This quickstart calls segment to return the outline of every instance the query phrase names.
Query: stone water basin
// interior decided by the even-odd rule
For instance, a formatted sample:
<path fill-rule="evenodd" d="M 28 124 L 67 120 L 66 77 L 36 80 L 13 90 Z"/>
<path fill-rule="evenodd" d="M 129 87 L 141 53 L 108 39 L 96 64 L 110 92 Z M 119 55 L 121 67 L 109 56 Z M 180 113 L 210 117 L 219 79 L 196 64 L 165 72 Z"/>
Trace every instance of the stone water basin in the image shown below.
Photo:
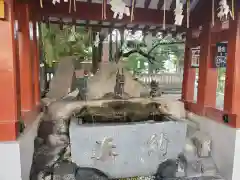
<path fill-rule="evenodd" d="M 137 122 L 127 123 L 111 123 L 79 124 L 78 119 L 73 117 L 70 124 L 69 132 L 70 136 L 72 161 L 81 167 L 90 167 L 98 169 L 107 174 L 111 178 L 123 178 L 141 176 L 147 176 L 155 174 L 159 164 L 167 159 L 176 159 L 179 154 L 183 151 L 185 145 L 186 139 L 187 125 L 183 122 L 176 121 L 167 116 L 165 121 L 158 122 L 154 121 Z"/>

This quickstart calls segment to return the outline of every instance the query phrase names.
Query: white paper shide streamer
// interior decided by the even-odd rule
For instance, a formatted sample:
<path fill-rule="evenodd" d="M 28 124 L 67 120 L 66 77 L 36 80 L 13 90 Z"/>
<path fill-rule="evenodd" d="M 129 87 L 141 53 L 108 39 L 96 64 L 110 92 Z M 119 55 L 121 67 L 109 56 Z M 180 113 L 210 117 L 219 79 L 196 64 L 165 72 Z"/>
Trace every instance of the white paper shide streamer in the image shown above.
<path fill-rule="evenodd" d="M 229 6 L 227 3 L 227 0 L 221 0 L 219 3 L 219 9 L 218 7 L 219 12 L 218 12 L 217 16 L 221 21 L 225 21 L 229 19 L 228 18 L 229 14 L 232 19 L 233 17 L 233 16 Z"/>
<path fill-rule="evenodd" d="M 52 0 L 52 2 L 55 6 L 57 4 L 55 3 L 60 3 L 60 0 Z M 68 2 L 68 0 L 64 0 L 64 2 Z"/>
<path fill-rule="evenodd" d="M 182 15 L 183 11 L 183 4 L 184 3 L 180 2 L 180 0 L 176 0 L 176 7 L 174 11 L 175 17 L 175 25 L 181 26 L 182 25 L 182 21 L 184 16 Z"/>
<path fill-rule="evenodd" d="M 113 13 L 113 18 L 117 18 L 118 16 L 118 19 L 122 19 L 124 14 L 127 16 L 130 16 L 130 11 L 125 2 L 121 0 L 111 0 L 110 3 L 111 7 L 111 11 L 112 10 L 114 14 Z"/>
<path fill-rule="evenodd" d="M 52 0 L 52 2 L 55 6 L 56 3 L 60 3 L 60 0 Z"/>
<path fill-rule="evenodd" d="M 98 47 L 100 40 L 99 36 L 99 32 L 97 32 L 95 39 L 94 46 L 97 47 Z"/>

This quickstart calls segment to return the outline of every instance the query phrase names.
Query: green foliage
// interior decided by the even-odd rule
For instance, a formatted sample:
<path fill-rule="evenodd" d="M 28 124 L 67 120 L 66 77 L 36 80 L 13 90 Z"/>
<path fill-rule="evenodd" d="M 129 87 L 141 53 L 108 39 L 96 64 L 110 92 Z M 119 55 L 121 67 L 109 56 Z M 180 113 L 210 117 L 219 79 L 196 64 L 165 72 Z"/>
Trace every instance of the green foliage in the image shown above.
<path fill-rule="evenodd" d="M 226 68 L 219 68 L 217 69 L 218 73 L 218 81 L 217 92 L 220 93 L 224 93 L 225 87 L 225 78 Z"/>
<path fill-rule="evenodd" d="M 128 70 L 135 72 L 139 72 L 145 68 L 144 63 L 149 61 L 146 60 L 148 59 L 144 57 L 139 55 L 138 53 L 133 53 L 133 54 L 129 56 L 127 62 L 126 66 Z M 138 60 L 140 63 L 140 67 L 138 67 Z"/>
<path fill-rule="evenodd" d="M 54 62 L 58 62 L 62 57 L 67 56 L 76 56 L 80 59 L 92 59 L 92 33 L 85 31 L 84 27 L 78 27 L 74 28 L 73 26 L 64 26 L 62 31 L 60 30 L 59 25 L 54 24 L 50 24 L 48 29 L 45 24 L 41 24 L 40 33 L 41 33 L 44 55 L 47 64 L 51 67 Z M 149 63 L 149 70 L 151 72 L 158 70 L 163 70 L 166 61 L 171 59 L 175 65 L 178 61 L 183 59 L 184 55 L 184 43 L 176 44 L 177 40 L 170 38 L 160 38 L 156 37 L 154 40 L 153 45 L 151 50 L 147 49 L 144 38 L 137 36 L 131 35 L 131 38 L 126 38 L 122 47 L 124 52 L 128 51 L 132 49 L 139 49 L 149 55 L 155 57 L 156 61 L 152 64 L 150 64 L 147 58 L 137 53 L 131 55 L 128 58 L 127 66 L 129 70 L 136 72 L 140 72 L 146 69 L 145 68 L 144 63 Z M 120 37 L 119 39 L 119 45 L 120 43 Z M 139 66 L 140 61 L 140 68 Z"/>
<path fill-rule="evenodd" d="M 150 73 L 154 71 L 164 70 L 166 60 L 171 60 L 173 64 L 178 65 L 179 61 L 183 60 L 184 56 L 184 50 L 185 46 L 183 42 L 172 38 L 160 38 L 160 39 L 156 37 L 153 41 L 154 41 L 153 44 L 152 49 L 148 50 L 147 49 L 146 45 L 144 44 L 144 40 L 135 39 L 131 39 L 131 40 L 125 42 L 124 50 L 127 51 L 138 48 L 147 53 L 151 56 L 155 57 L 156 61 L 153 64 L 149 63 L 149 71 Z M 133 71 L 141 71 L 145 68 L 144 63 L 149 61 L 144 57 L 139 54 L 135 53 L 137 54 L 131 55 L 128 59 L 129 63 L 128 64 L 129 69 Z M 141 68 L 137 68 L 138 61 L 140 61 L 141 66 L 139 67 Z"/>
<path fill-rule="evenodd" d="M 48 29 L 46 26 L 47 25 L 42 23 L 41 26 L 42 39 L 43 47 L 46 63 L 50 66 L 52 66 L 53 62 L 58 62 L 61 57 L 68 56 L 74 56 L 87 58 L 91 58 L 92 54 L 91 44 L 91 38 L 90 33 L 86 32 L 84 28 L 82 27 L 76 27 L 76 29 L 72 26 L 64 26 L 62 31 L 61 29 L 60 31 L 59 25 L 54 24 L 50 24 Z"/>

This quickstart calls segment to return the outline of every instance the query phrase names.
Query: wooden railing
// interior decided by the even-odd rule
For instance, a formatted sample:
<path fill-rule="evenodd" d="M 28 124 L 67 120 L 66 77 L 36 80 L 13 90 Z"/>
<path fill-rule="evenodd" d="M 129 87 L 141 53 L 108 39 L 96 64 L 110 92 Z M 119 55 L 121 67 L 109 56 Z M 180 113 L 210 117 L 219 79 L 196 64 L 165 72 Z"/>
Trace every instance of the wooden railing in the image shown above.
<path fill-rule="evenodd" d="M 164 91 L 181 91 L 182 87 L 182 80 L 183 78 L 181 73 L 162 73 L 160 74 L 151 74 L 153 75 L 147 74 L 142 74 L 138 76 L 137 77 L 139 81 L 146 85 L 148 85 L 150 84 L 152 80 L 154 80 L 158 83 L 160 88 Z"/>

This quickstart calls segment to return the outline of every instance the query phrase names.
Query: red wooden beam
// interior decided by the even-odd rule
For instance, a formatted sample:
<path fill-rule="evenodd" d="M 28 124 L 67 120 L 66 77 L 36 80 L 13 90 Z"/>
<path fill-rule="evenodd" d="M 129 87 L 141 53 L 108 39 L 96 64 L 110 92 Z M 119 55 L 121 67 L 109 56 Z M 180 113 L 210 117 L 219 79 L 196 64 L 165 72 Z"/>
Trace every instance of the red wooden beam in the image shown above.
<path fill-rule="evenodd" d="M 24 112 L 33 110 L 34 104 L 34 96 L 33 75 L 33 68 L 31 52 L 32 52 L 31 47 L 31 42 L 29 34 L 29 28 L 30 16 L 29 12 L 30 8 L 27 4 L 19 4 L 17 7 L 19 13 L 17 17 L 18 18 L 19 26 L 18 38 L 19 46 L 19 62 L 20 74 L 21 102 L 21 106 L 22 116 Z"/>
<path fill-rule="evenodd" d="M 45 2 L 42 9 L 39 5 L 40 4 L 35 4 L 33 8 L 35 8 L 34 10 L 37 14 L 41 14 L 41 16 L 45 16 L 63 18 L 71 18 L 83 20 L 93 20 L 98 21 L 102 20 L 102 8 L 101 4 L 93 3 L 81 2 L 77 1 L 76 3 L 76 7 L 77 11 L 76 12 L 72 11 L 70 14 L 68 11 L 68 3 L 61 2 L 60 4 L 53 5 L 53 4 L 49 2 Z M 140 8 L 135 8 L 134 11 L 134 19 L 132 23 L 131 21 L 131 24 L 136 24 L 157 25 L 162 24 L 163 20 L 163 11 L 161 10 L 148 9 Z M 130 23 L 130 15 L 129 17 L 125 16 L 122 20 L 114 19 L 113 18 L 113 13 L 110 8 L 110 5 L 107 5 L 107 14 L 106 12 L 107 17 L 105 21 L 110 21 L 121 22 L 125 24 Z M 174 16 L 173 12 L 167 10 L 166 15 L 166 24 L 173 24 L 174 22 Z"/>
<path fill-rule="evenodd" d="M 39 69 L 40 71 L 39 64 L 40 66 L 39 58 L 40 60 L 39 51 L 39 41 L 37 37 L 37 24 L 35 20 L 33 20 L 33 39 L 31 43 L 32 43 L 33 53 L 33 70 L 34 86 L 34 97 L 35 105 L 40 105 L 40 95 L 41 97 L 40 89 L 40 85 L 39 76 L 40 74 Z"/>
<path fill-rule="evenodd" d="M 224 30 L 220 32 L 214 32 L 212 33 L 211 42 L 212 45 L 216 45 L 216 43 L 224 41 L 227 41 L 228 39 L 228 38 L 230 31 L 228 30 Z"/>
<path fill-rule="evenodd" d="M 197 102 L 200 106 L 201 107 L 214 107 L 215 109 L 216 103 L 216 98 L 217 80 L 218 76 L 216 68 L 212 68 L 213 54 L 214 52 L 212 51 L 211 42 L 211 23 L 206 23 L 203 28 L 202 32 L 200 36 L 201 46 L 199 65 L 199 76 L 198 89 Z"/>
<path fill-rule="evenodd" d="M 240 100 L 240 77 L 239 73 L 240 65 L 239 57 L 240 55 L 240 48 L 239 44 L 240 40 L 240 29 L 239 31 L 240 23 L 240 13 L 235 14 L 237 15 L 237 19 L 235 21 L 231 20 L 230 19 L 230 24 L 228 40 L 228 52 L 227 57 L 226 78 L 225 86 L 224 103 L 224 110 L 228 112 L 233 114 L 237 114 L 237 115 L 239 119 L 240 114 L 239 110 Z M 238 124 L 240 124 L 238 119 Z"/>
<path fill-rule="evenodd" d="M 195 68 L 191 68 L 191 53 L 190 55 L 191 49 L 191 39 L 192 31 L 190 30 L 188 30 L 187 34 L 185 47 L 184 70 L 183 76 L 182 89 L 182 96 L 181 98 L 183 102 L 192 102 L 194 99 L 194 87 L 196 75 L 196 71 Z"/>

